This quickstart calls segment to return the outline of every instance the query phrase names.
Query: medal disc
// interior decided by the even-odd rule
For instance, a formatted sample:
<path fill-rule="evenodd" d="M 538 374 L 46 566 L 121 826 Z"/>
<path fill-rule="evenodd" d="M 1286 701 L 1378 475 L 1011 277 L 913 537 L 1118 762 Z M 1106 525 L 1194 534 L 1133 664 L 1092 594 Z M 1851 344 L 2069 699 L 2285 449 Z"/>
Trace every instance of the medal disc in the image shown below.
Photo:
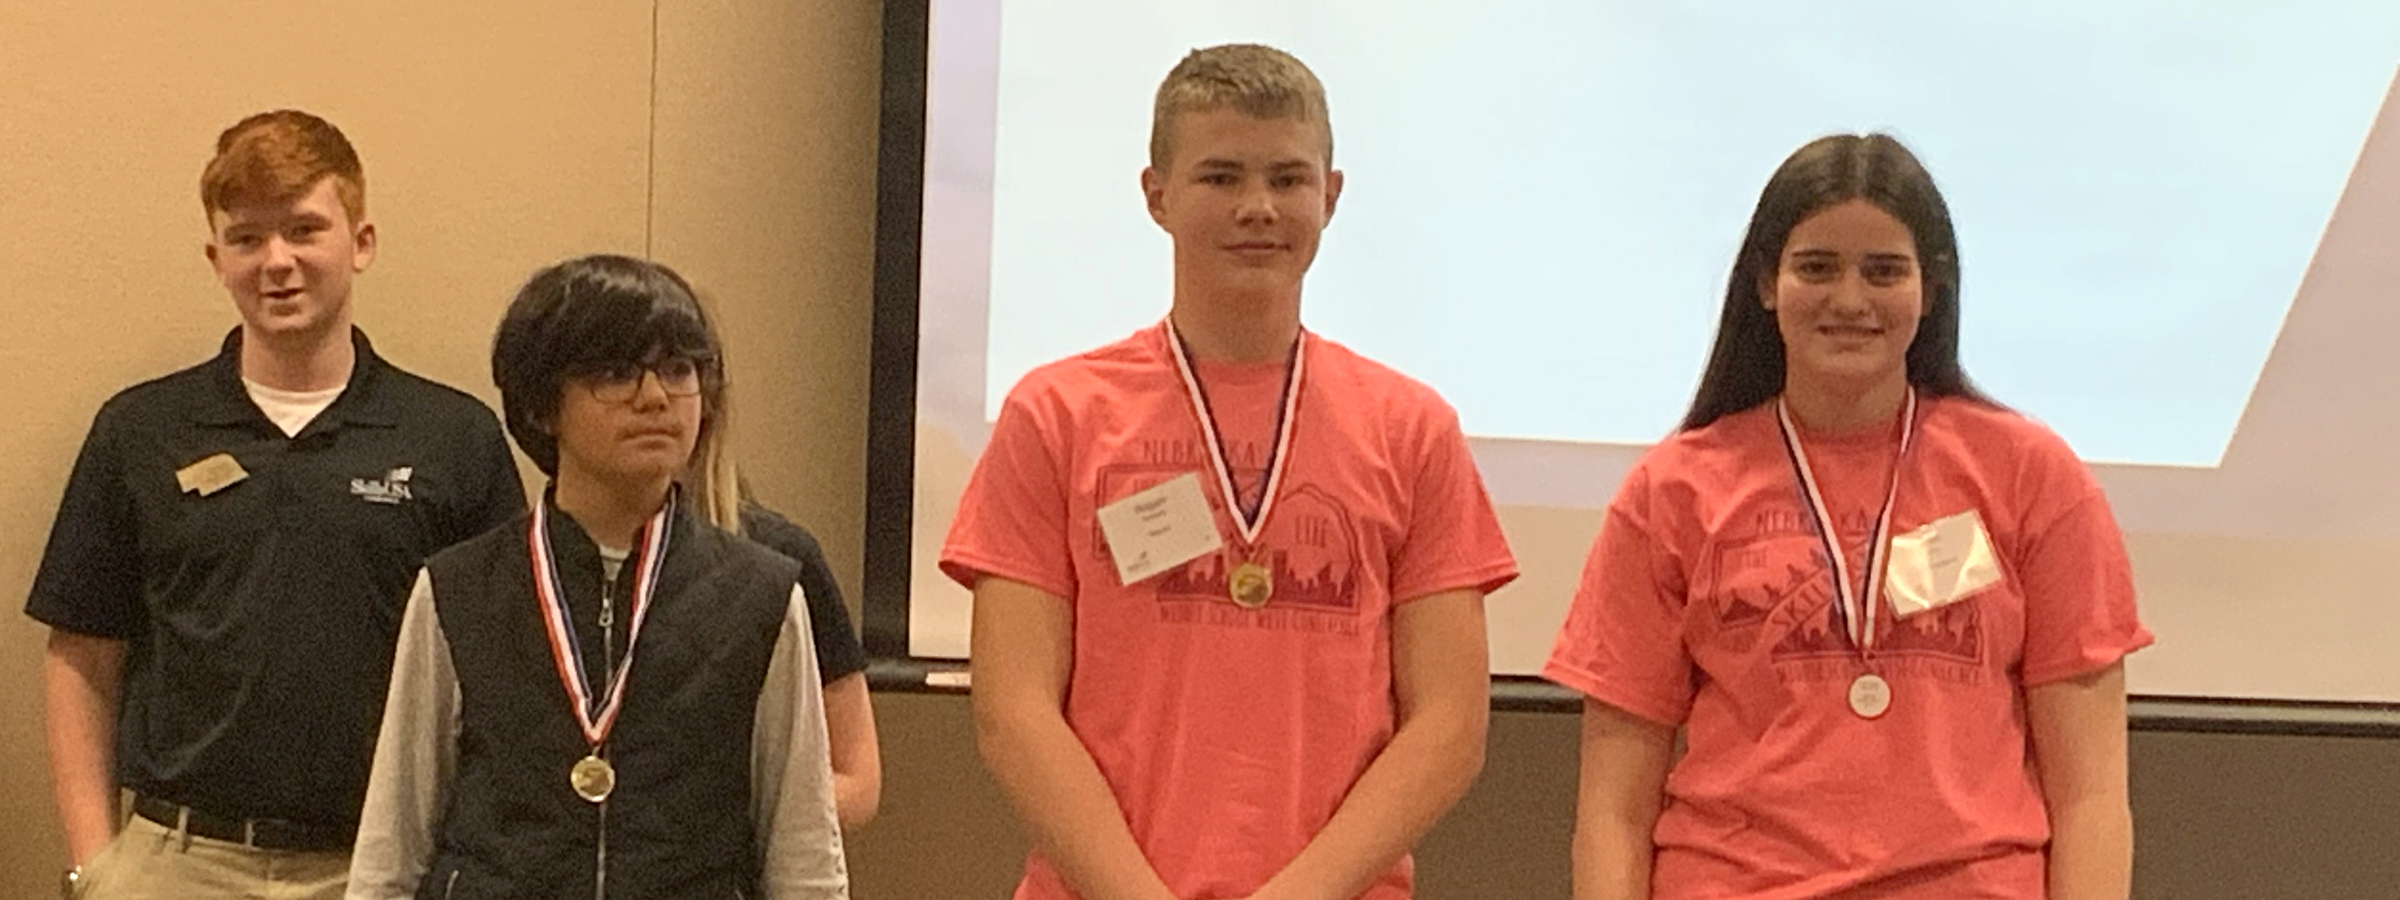
<path fill-rule="evenodd" d="M 1272 573 L 1265 567 L 1255 563 L 1244 563 L 1234 568 L 1228 578 L 1229 595 L 1236 604 L 1246 609 L 1258 609 L 1266 605 L 1272 596 L 1274 588 Z"/>
<path fill-rule="evenodd" d="M 1874 719 L 1883 715 L 1890 707 L 1892 700 L 1891 686 L 1886 680 L 1873 673 L 1859 675 L 1851 684 L 1848 693 L 1849 705 L 1855 714 L 1866 719 Z"/>
<path fill-rule="evenodd" d="M 586 801 L 597 803 L 606 800 L 613 790 L 615 782 L 615 773 L 611 764 L 596 755 L 588 755 L 575 763 L 570 772 L 570 784 L 577 795 Z"/>

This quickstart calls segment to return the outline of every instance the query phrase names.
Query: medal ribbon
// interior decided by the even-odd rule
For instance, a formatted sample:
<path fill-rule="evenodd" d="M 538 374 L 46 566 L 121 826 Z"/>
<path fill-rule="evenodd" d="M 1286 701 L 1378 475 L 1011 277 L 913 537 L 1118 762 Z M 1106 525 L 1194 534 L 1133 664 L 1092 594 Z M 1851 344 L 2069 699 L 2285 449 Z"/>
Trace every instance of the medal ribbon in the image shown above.
<path fill-rule="evenodd" d="M 1245 508 L 1233 484 L 1227 453 L 1204 389 L 1189 358 L 1187 349 L 1171 318 L 1163 325 L 1170 351 L 1202 429 L 1218 485 L 1244 545 L 1255 545 L 1271 512 L 1286 469 L 1298 409 L 1308 333 L 1303 329 L 1290 350 L 1275 429 L 1276 438 L 1267 461 L 1267 477 L 1255 508 Z"/>
<path fill-rule="evenodd" d="M 1855 590 L 1838 531 L 1817 484 L 1785 399 L 1777 397 L 1777 415 L 1785 447 L 1823 548 L 1830 561 L 1839 611 L 1848 637 L 1863 658 L 1871 657 L 1883 584 L 1882 569 L 1888 554 L 1892 513 L 1898 490 L 1902 465 L 1913 442 L 1918 397 L 1912 385 L 1908 390 L 1902 414 L 1900 446 L 1896 452 L 1887 492 L 1870 537 L 1859 587 Z"/>
<path fill-rule="evenodd" d="M 536 503 L 530 520 L 528 542 L 535 590 L 542 609 L 551 651 L 561 680 L 572 703 L 577 722 L 588 742 L 596 748 L 604 744 L 619 714 L 640 631 L 651 607 L 667 545 L 675 497 L 671 489 L 665 505 L 646 522 L 630 560 L 634 567 L 634 582 L 625 652 L 611 676 L 604 695 L 595 697 L 581 658 L 577 636 L 559 576 L 547 526 L 549 502 Z"/>

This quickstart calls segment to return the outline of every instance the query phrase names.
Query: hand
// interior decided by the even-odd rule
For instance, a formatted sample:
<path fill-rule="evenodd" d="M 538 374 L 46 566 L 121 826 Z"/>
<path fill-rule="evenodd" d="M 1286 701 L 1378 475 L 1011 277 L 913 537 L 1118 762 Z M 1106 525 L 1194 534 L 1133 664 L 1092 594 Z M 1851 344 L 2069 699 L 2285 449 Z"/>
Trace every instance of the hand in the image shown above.
<path fill-rule="evenodd" d="M 1271 882 L 1263 885 L 1251 893 L 1236 897 L 1208 898 L 1208 900 L 1295 900 L 1296 894 L 1290 889 Z"/>

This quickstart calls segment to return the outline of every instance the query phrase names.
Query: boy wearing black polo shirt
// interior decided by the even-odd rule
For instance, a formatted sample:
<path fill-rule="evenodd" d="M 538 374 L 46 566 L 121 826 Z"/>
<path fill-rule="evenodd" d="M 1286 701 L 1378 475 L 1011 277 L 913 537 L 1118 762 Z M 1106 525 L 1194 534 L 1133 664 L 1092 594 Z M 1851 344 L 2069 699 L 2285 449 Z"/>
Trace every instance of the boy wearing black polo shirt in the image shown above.
<path fill-rule="evenodd" d="M 340 897 L 409 580 L 429 554 L 511 518 L 523 508 L 522 485 L 493 413 L 477 399 L 388 365 L 352 325 L 351 280 L 374 259 L 376 229 L 365 217 L 363 168 L 340 131 L 313 115 L 287 110 L 250 116 L 223 132 L 200 185 L 212 233 L 204 251 L 243 319 L 211 361 L 122 391 L 101 408 L 80 451 L 26 609 L 51 629 L 43 671 L 52 777 L 72 859 L 67 891 L 84 898 Z M 133 792 L 133 814 L 119 832 L 118 789 Z"/>

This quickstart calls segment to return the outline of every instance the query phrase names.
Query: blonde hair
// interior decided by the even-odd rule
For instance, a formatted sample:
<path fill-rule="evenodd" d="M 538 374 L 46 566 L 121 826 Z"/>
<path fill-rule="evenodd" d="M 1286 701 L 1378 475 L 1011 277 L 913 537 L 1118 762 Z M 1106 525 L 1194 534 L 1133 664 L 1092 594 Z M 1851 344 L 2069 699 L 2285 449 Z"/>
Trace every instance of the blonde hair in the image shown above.
<path fill-rule="evenodd" d="M 1181 60 L 1162 81 L 1155 96 L 1150 146 L 1150 166 L 1163 171 L 1168 168 L 1173 154 L 1172 125 L 1183 114 L 1230 108 L 1252 117 L 1293 119 L 1318 126 L 1325 142 L 1326 166 L 1331 166 L 1333 141 L 1324 86 L 1307 66 L 1286 51 L 1258 44 L 1226 44 L 1194 50 Z"/>
<path fill-rule="evenodd" d="M 745 492 L 736 461 L 730 447 L 733 387 L 721 355 L 718 362 L 721 384 L 717 391 L 708 427 L 704 428 L 695 448 L 691 463 L 683 478 L 685 494 L 695 513 L 721 530 L 737 535 L 742 535 L 741 512 Z"/>

